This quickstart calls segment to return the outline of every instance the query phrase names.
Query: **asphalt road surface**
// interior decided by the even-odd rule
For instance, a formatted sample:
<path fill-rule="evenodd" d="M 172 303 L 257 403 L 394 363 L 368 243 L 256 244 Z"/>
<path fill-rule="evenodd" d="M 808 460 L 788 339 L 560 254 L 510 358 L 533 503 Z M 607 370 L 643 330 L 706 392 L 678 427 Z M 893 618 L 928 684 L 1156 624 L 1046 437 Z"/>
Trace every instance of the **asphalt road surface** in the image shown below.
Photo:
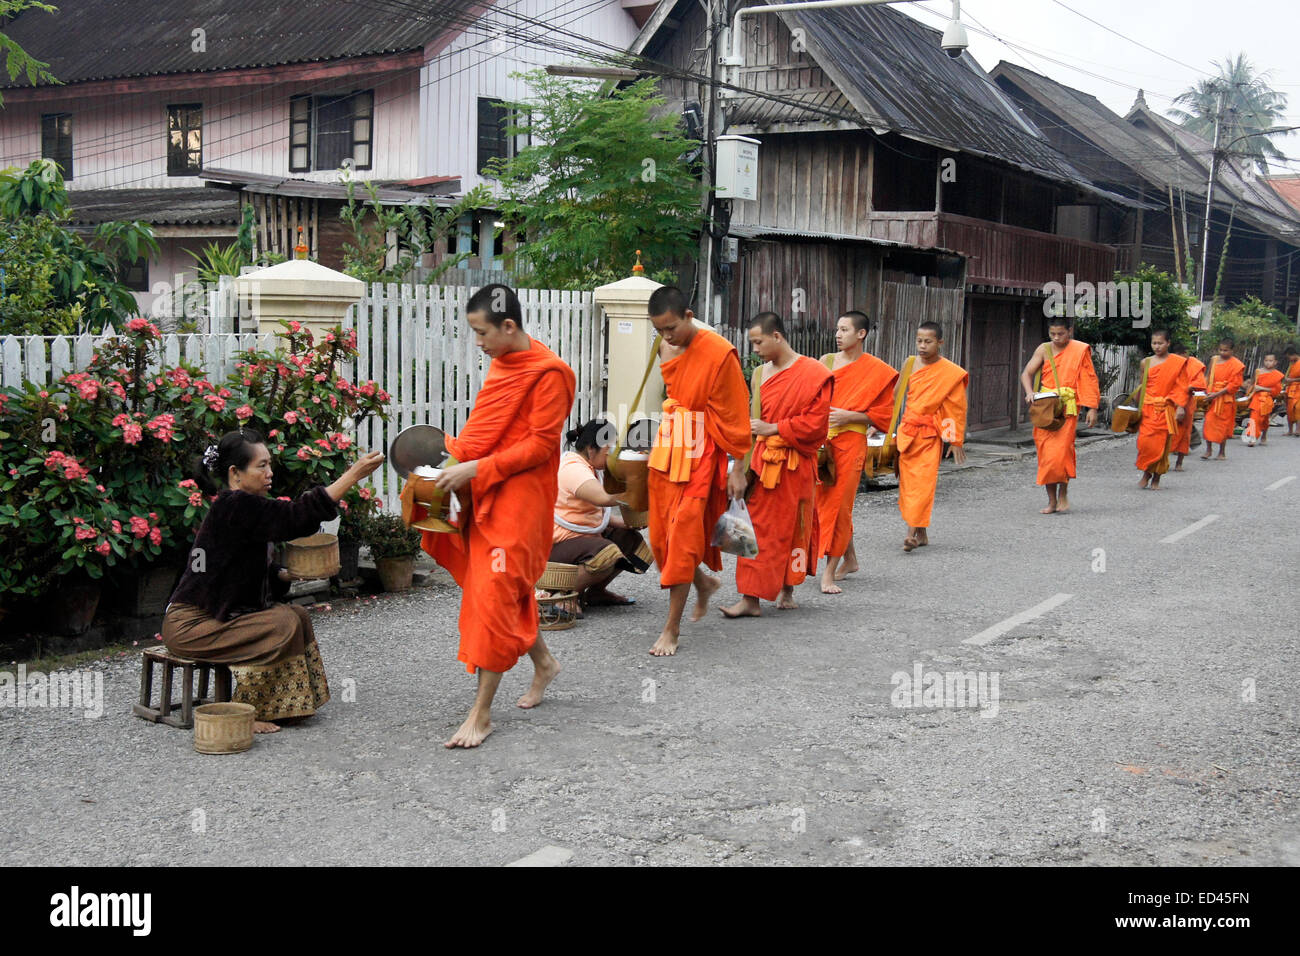
<path fill-rule="evenodd" d="M 313 611 L 335 698 L 313 720 L 262 739 L 241 756 L 198 756 L 189 733 L 131 717 L 140 667 L 133 657 L 103 662 L 105 713 L 95 720 L 69 710 L 0 708 L 0 864 L 503 864 L 527 858 L 544 864 L 1300 864 L 1297 757 L 1296 529 L 1300 516 L 1300 442 L 1277 432 L 1266 449 L 1231 444 L 1227 463 L 1192 460 L 1158 492 L 1138 491 L 1132 439 L 1083 447 L 1069 515 L 1042 517 L 1032 458 L 943 475 L 928 547 L 905 556 L 895 493 L 859 495 L 855 517 L 863 566 L 839 596 L 823 596 L 812 579 L 796 592 L 801 608 L 736 622 L 712 616 L 686 629 L 676 658 L 649 658 L 666 607 L 653 573 L 615 586 L 638 599 L 636 607 L 592 610 L 576 628 L 547 635 L 564 668 L 542 707 L 527 713 L 512 706 L 532 671 L 526 660 L 503 679 L 492 738 L 473 753 L 443 749 L 470 704 L 474 681 L 455 660 L 458 590 L 442 580 L 409 594 Z M 729 561 L 719 598 L 734 601 L 734 567 Z"/>

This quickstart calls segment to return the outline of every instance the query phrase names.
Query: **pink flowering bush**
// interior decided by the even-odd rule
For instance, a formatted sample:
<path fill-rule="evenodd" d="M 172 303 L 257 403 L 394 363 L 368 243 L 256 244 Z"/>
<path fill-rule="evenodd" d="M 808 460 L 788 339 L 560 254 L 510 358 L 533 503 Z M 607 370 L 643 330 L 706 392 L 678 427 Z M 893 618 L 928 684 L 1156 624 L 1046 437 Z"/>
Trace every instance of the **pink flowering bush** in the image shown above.
<path fill-rule="evenodd" d="M 350 383 L 335 368 L 356 356 L 355 335 L 336 327 L 317 351 L 305 331 L 292 330 L 288 349 L 248 353 L 225 384 L 210 382 L 203 370 L 184 364 L 165 366 L 160 330 L 146 319 L 136 318 L 116 338 L 102 343 L 88 367 L 47 385 L 26 382 L 21 389 L 0 389 L 0 603 L 9 595 L 34 597 L 53 587 L 61 576 L 80 573 L 96 579 L 115 567 L 138 568 L 153 562 L 181 563 L 210 504 L 190 475 L 192 461 L 225 433 L 246 424 L 264 434 L 275 459 L 275 495 L 293 497 L 315 484 L 330 484 L 355 460 L 355 427 L 372 415 L 383 415 L 388 396 L 374 382 Z M 352 494 L 364 512 L 371 508 L 356 488 Z"/>

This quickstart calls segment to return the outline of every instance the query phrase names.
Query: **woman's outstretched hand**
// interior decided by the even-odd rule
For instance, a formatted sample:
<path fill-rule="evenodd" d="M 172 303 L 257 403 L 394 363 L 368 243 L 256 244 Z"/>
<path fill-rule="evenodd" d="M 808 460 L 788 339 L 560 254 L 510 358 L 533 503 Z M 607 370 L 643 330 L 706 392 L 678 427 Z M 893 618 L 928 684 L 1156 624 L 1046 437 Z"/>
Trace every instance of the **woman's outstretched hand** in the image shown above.
<path fill-rule="evenodd" d="M 360 458 L 350 466 L 349 471 L 354 476 L 354 483 L 367 477 L 379 468 L 383 464 L 385 457 L 381 451 L 371 451 Z"/>

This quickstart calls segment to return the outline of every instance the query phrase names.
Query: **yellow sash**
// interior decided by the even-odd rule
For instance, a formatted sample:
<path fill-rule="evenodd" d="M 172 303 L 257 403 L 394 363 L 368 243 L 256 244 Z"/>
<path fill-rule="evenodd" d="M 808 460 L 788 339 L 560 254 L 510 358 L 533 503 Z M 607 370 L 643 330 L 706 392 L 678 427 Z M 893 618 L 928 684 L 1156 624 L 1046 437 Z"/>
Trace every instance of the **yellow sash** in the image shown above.
<path fill-rule="evenodd" d="M 696 414 L 673 399 L 668 399 L 662 404 L 663 413 L 655 442 L 648 459 L 648 468 L 665 473 L 668 480 L 675 482 L 689 481 L 695 456 L 695 450 L 698 446 L 695 431 Z"/>
<path fill-rule="evenodd" d="M 1054 362 L 1052 345 L 1050 341 L 1046 345 L 1045 351 L 1047 360 L 1052 370 L 1055 385 L 1053 390 L 1057 392 L 1058 397 L 1062 402 L 1065 416 L 1078 416 L 1077 394 L 1073 388 L 1062 385 L 1060 376 Z M 1041 385 L 1042 371 L 1040 366 L 1035 383 L 1035 391 L 1041 391 Z"/>

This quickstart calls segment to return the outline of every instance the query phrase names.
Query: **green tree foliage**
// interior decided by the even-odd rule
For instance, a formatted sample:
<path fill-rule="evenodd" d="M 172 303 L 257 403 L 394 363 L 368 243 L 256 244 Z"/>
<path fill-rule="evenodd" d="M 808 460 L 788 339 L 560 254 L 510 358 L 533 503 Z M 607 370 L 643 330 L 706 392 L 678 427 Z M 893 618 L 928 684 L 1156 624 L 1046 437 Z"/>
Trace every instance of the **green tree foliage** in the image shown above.
<path fill-rule="evenodd" d="M 439 207 L 431 199 L 426 202 L 409 205 L 383 204 L 373 183 L 364 183 L 367 198 L 359 200 L 356 194 L 356 183 L 349 179 L 346 184 L 347 203 L 340 211 L 340 217 L 352 231 L 352 239 L 343 245 L 344 272 L 367 283 L 404 283 L 409 281 L 425 254 L 434 251 L 439 243 L 455 236 L 460 218 L 473 210 L 493 205 L 490 192 L 481 186 L 469 191 L 452 207 Z M 460 253 L 447 256 L 433 268 L 423 281 L 430 283 L 466 259 L 470 253 Z M 391 237 L 397 237 L 395 263 L 387 266 Z"/>
<path fill-rule="evenodd" d="M 121 281 L 120 271 L 159 251 L 150 226 L 140 222 L 111 222 L 98 225 L 89 240 L 67 228 L 69 215 L 66 189 L 55 162 L 42 158 L 23 170 L 12 168 L 0 172 L 0 269 L 4 269 L 3 292 L 0 296 L 0 334 L 62 334 L 85 331 L 98 332 L 109 322 L 118 324 L 138 311 L 134 295 Z"/>
<path fill-rule="evenodd" d="M 1232 339 L 1240 350 L 1258 346 L 1268 349 L 1281 350 L 1296 340 L 1295 321 L 1279 310 L 1268 305 L 1256 297 L 1251 296 L 1231 307 L 1216 309 L 1211 323 L 1210 340 L 1212 344 L 1223 338 Z"/>
<path fill-rule="evenodd" d="M 1134 328 L 1134 315 L 1079 316 L 1076 320 L 1076 335 L 1083 341 L 1100 344 L 1148 347 L 1151 328 L 1167 328 L 1174 342 L 1192 346 L 1195 338 L 1195 323 L 1188 317 L 1188 310 L 1194 303 L 1194 296 L 1183 291 L 1173 276 L 1154 267 L 1144 264 L 1132 273 L 1116 273 L 1113 278 L 1114 283 L 1136 284 L 1143 290 L 1150 284 L 1150 324 Z M 1142 291 L 1141 296 L 1145 307 L 1146 292 Z"/>
<path fill-rule="evenodd" d="M 1219 76 L 1200 80 L 1173 100 L 1178 108 L 1168 111 L 1180 124 L 1208 140 L 1213 141 L 1222 95 L 1224 107 L 1220 127 L 1220 144 L 1226 148 L 1231 145 L 1231 153 L 1253 162 L 1264 173 L 1268 172 L 1267 159 L 1284 160 L 1284 154 L 1264 135 L 1254 135 L 1277 127 L 1285 117 L 1287 97 L 1271 88 L 1268 82 L 1272 71 L 1258 72 L 1244 53 L 1214 63 L 1219 72 Z"/>
<path fill-rule="evenodd" d="M 55 83 L 59 82 L 45 68 L 50 64 L 35 59 L 4 33 L 0 31 L 0 57 L 3 57 L 6 72 L 11 83 L 23 75 L 32 86 L 40 83 Z M 37 0 L 0 0 L 0 24 L 6 23 L 24 11 L 29 10 L 39 10 L 49 13 L 56 12 L 57 8 Z M 3 106 L 3 96 L 0 92 L 0 106 Z"/>
<path fill-rule="evenodd" d="M 682 157 L 698 145 L 683 136 L 676 116 L 661 109 L 665 102 L 652 76 L 607 93 L 599 84 L 576 82 L 534 71 L 523 75 L 530 87 L 530 100 L 504 104 L 517 120 L 508 127 L 508 136 L 531 134 L 531 143 L 512 157 L 494 161 L 488 174 L 498 176 L 504 195 L 501 207 L 507 227 L 521 237 L 509 261 L 530 272 L 530 284 L 553 288 L 586 288 L 627 276 L 639 249 L 649 263 L 663 265 L 692 254 L 702 222 L 698 169 Z"/>
<path fill-rule="evenodd" d="M 255 212 L 252 204 L 244 204 L 242 208 L 241 223 L 235 240 L 226 246 L 214 242 L 205 246 L 198 252 L 188 249 L 183 250 L 195 261 L 199 282 L 214 284 L 223 276 L 239 276 L 244 267 L 252 265 L 266 266 L 285 261 L 285 257 L 276 253 L 267 251 L 254 258 L 253 232 L 255 225 Z"/>

